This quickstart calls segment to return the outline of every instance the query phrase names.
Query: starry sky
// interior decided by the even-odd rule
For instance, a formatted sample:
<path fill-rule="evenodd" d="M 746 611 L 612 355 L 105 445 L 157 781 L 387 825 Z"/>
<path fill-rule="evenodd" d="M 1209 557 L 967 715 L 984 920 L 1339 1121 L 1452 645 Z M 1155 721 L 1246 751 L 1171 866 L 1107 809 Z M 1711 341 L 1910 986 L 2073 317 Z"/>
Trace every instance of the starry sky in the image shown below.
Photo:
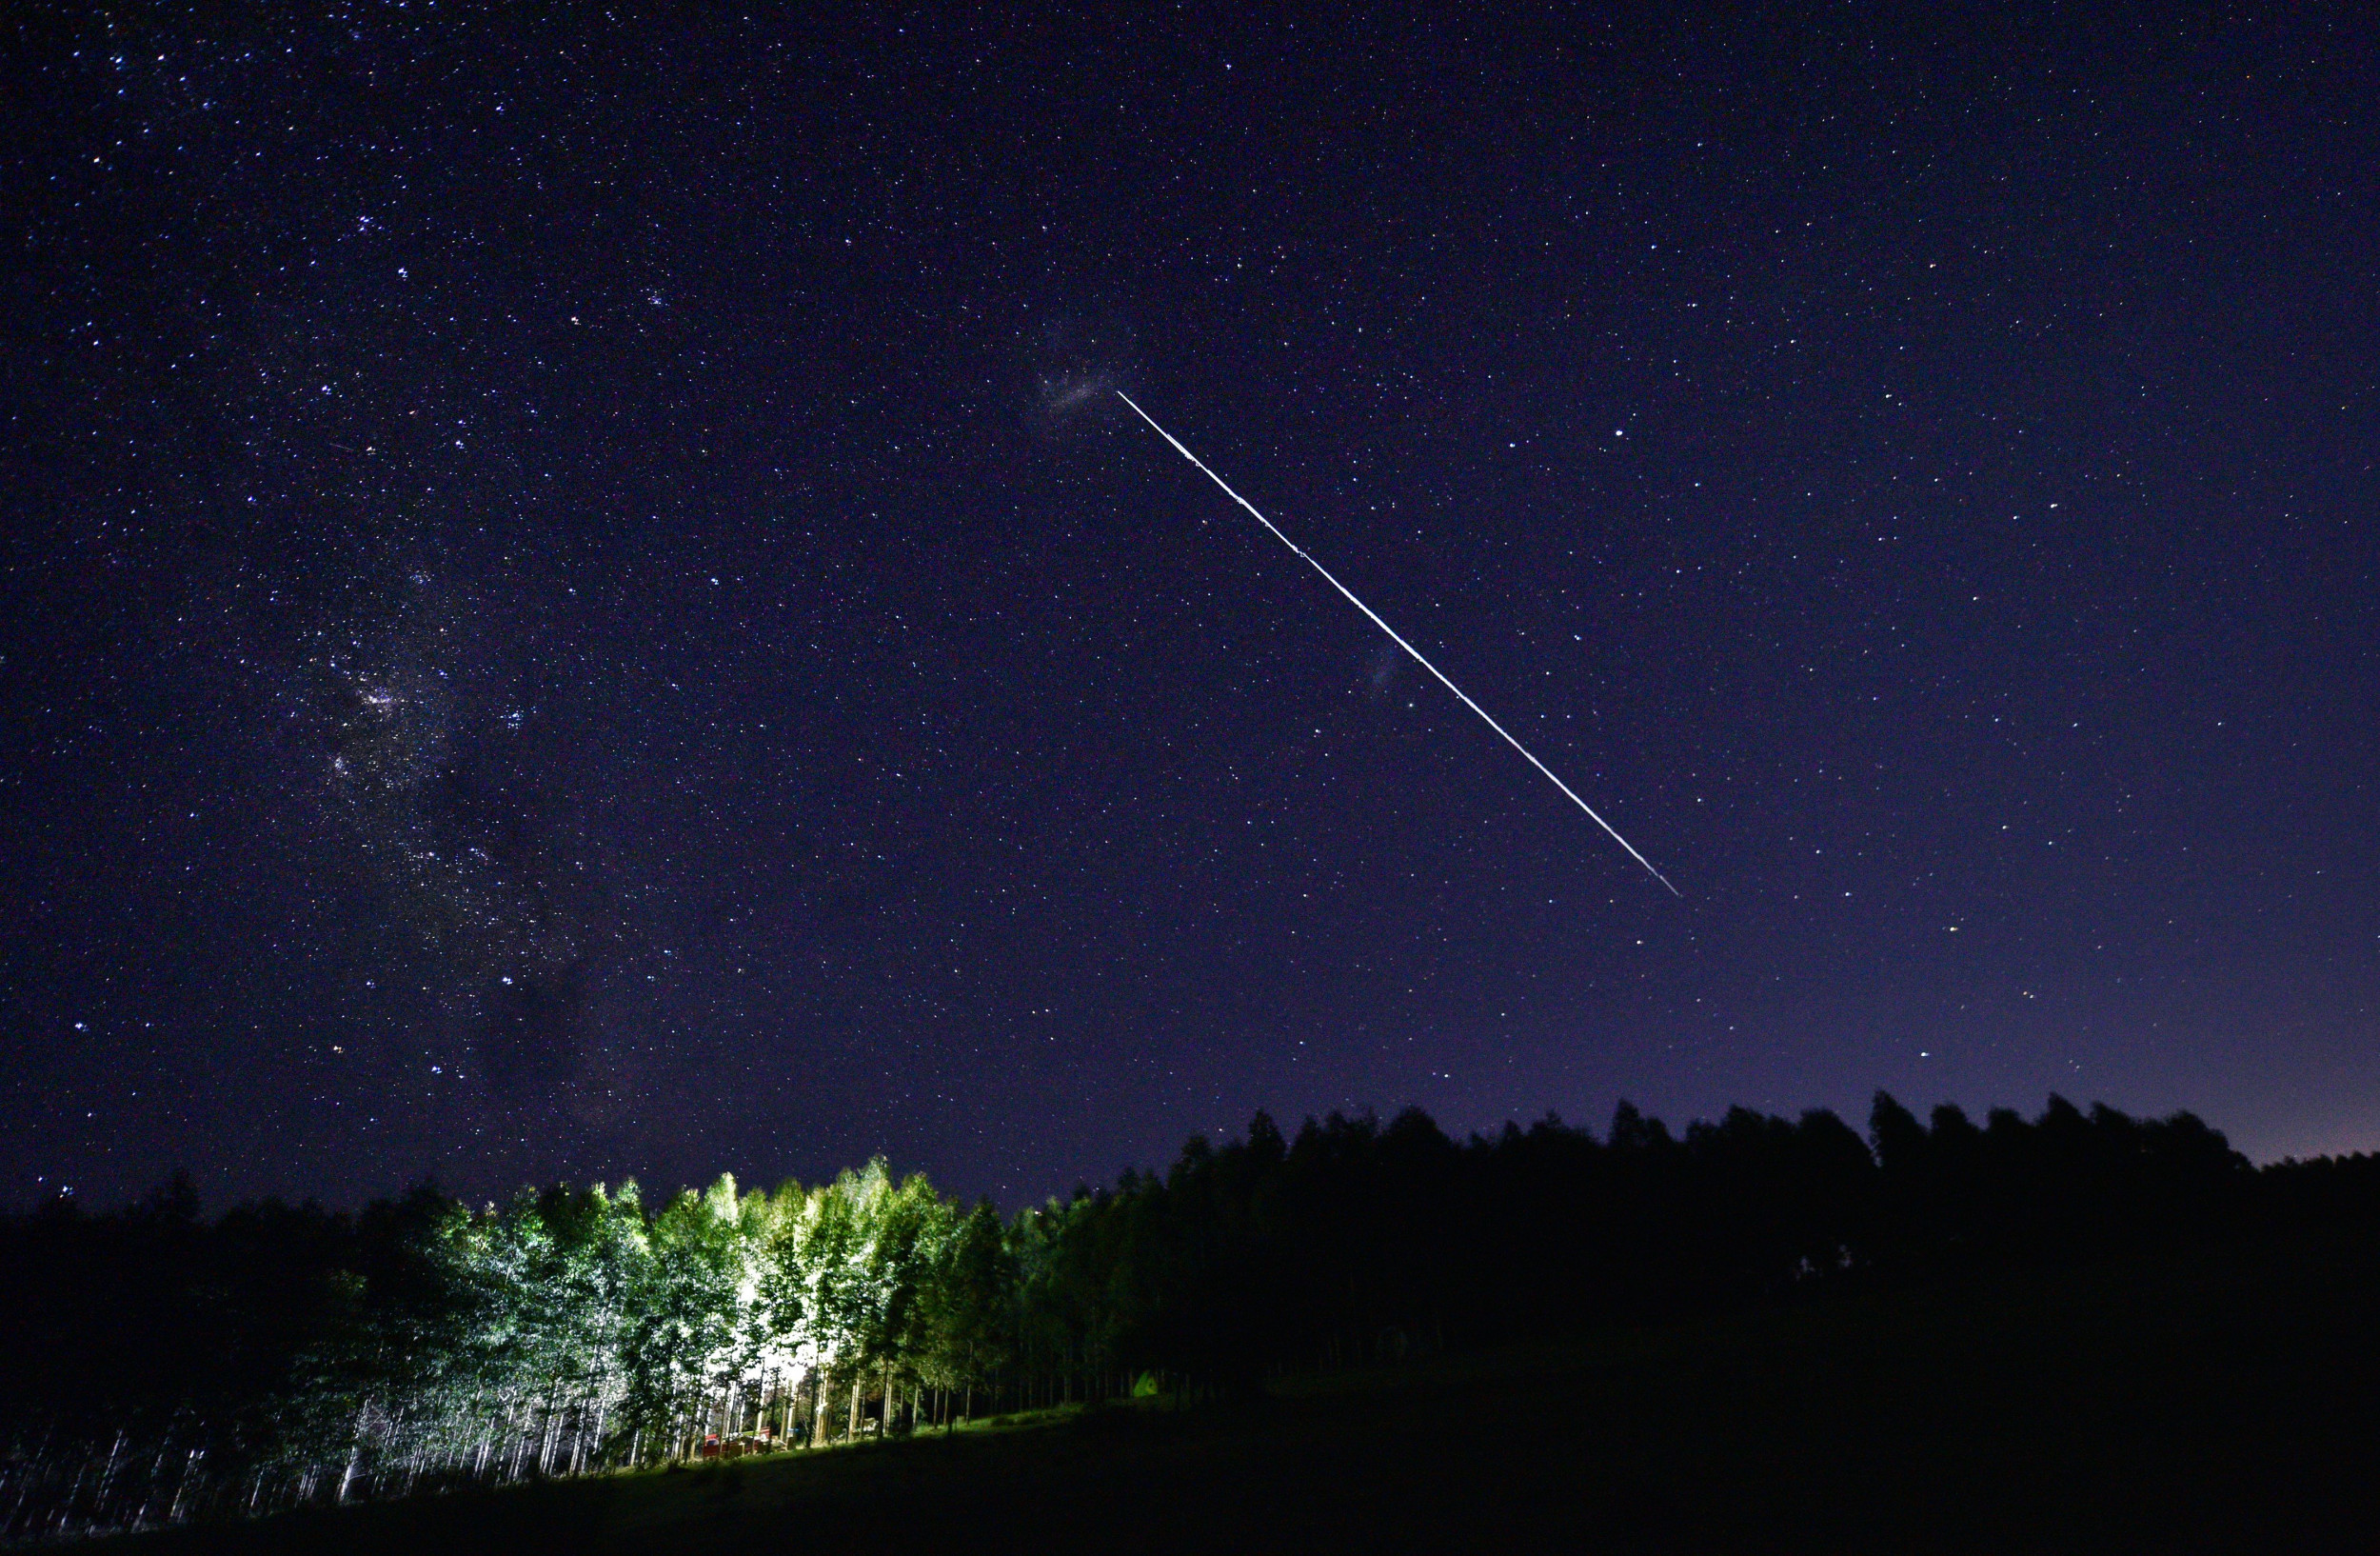
<path fill-rule="evenodd" d="M 1247 8 L 1037 13 L 823 7 L 745 17 L 415 5 L 21 10 L 7 24 L 0 277 L 8 503 L 0 569 L 0 1201 L 126 1199 L 185 1166 L 211 1203 L 269 1192 L 349 1205 L 427 1176 L 471 1196 L 544 1180 L 812 1179 L 875 1153 L 1012 1206 L 1167 1157 L 1189 1133 L 1417 1102 L 1457 1131 L 1557 1112 L 1598 1125 L 1621 1096 L 1668 1118 L 1902 1101 L 2196 1109 L 2258 1158 L 2380 1147 L 2375 330 L 2375 36 L 2352 10 L 1816 9 L 1795 20 L 1570 7 L 1388 17 Z M 1673 895 L 1106 392 L 1122 388 L 1439 665 L 1678 885 Z"/>

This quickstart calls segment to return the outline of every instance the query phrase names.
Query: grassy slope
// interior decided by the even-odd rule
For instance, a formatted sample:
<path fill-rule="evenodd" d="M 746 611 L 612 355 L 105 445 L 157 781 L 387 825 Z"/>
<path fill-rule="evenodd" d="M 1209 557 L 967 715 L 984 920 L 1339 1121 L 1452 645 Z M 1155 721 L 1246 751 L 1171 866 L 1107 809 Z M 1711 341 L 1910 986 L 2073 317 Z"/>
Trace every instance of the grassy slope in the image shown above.
<path fill-rule="evenodd" d="M 955 1539 L 986 1548 L 1478 1548 L 1515 1541 L 1616 1549 L 2111 1550 L 2354 1549 L 2380 1542 L 2380 1495 L 2367 1479 L 2380 1437 L 2380 1343 L 2371 1250 L 2333 1243 L 2161 1271 L 2110 1270 L 1925 1296 L 1839 1298 L 1796 1311 L 1381 1372 L 1303 1380 L 1245 1409 L 1106 1411 L 913 1442 L 283 1518 L 225 1531 L 179 1531 L 126 1543 L 132 1551 L 641 1551 L 934 1548 Z"/>

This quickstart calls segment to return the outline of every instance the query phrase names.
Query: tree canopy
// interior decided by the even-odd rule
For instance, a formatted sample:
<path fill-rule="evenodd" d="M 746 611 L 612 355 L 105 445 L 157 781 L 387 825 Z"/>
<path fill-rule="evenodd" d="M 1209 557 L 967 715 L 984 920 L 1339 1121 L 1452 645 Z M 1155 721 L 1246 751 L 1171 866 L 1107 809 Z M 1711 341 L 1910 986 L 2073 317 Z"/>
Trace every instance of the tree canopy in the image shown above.
<path fill-rule="evenodd" d="M 205 1220 L 186 1181 L 120 1212 L 90 1215 L 60 1204 L 0 1224 L 0 1482 L 11 1538 L 37 1537 L 946 1426 L 970 1414 L 1162 1389 L 1232 1395 L 1284 1368 L 1324 1367 L 1781 1301 L 1850 1281 L 1934 1281 L 2004 1267 L 2102 1259 L 2245 1234 L 2268 1223 L 2365 1217 L 2380 1203 L 2380 1165 L 2359 1159 L 2256 1169 L 2191 1114 L 2149 1121 L 2053 1098 L 2036 1118 L 1936 1107 L 1926 1121 L 1879 1092 L 1864 1137 L 1825 1110 L 1789 1120 L 1737 1108 L 1676 1133 L 1623 1104 L 1602 1135 L 1553 1119 L 1457 1142 L 1423 1114 L 1308 1120 L 1290 1137 L 1260 1112 L 1239 1140 L 1190 1139 L 1171 1166 L 1006 1216 L 871 1162 L 823 1184 L 745 1190 L 731 1177 L 649 1204 L 636 1186 L 538 1188 L 475 1210 L 429 1187 L 347 1214 L 267 1202 Z"/>

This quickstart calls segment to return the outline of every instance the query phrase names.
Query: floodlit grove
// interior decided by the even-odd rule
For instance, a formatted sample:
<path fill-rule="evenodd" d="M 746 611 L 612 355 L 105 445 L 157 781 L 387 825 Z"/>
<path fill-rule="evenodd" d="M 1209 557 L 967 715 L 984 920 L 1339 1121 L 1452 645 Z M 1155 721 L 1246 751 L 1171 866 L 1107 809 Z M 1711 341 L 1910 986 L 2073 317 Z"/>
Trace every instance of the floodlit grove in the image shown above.
<path fill-rule="evenodd" d="M 2323 1163 L 2256 1170 L 2194 1117 L 2146 1121 L 2054 1100 L 2036 1120 L 2000 1109 L 1979 1126 L 1950 1107 L 1923 1122 L 1879 1094 L 1865 1139 L 1828 1111 L 1787 1120 L 1738 1109 L 1677 1135 L 1623 1106 L 1602 1137 L 1553 1121 L 1458 1143 L 1416 1110 L 1384 1125 L 1335 1117 L 1286 1137 L 1259 1113 L 1243 1140 L 1189 1143 L 1170 1168 L 1006 1216 L 872 1163 L 823 1184 L 744 1191 L 730 1178 L 650 1203 L 634 1187 L 547 1188 L 475 1208 L 426 1188 L 351 1215 L 265 1202 L 204 1220 L 186 1184 L 107 1216 L 55 1206 L 0 1223 L 0 1249 L 13 1277 L 0 1295 L 0 1503 L 10 1539 L 50 1537 L 759 1451 L 783 1451 L 958 1426 L 990 1414 L 1160 1391 L 1175 1401 L 1244 1397 L 1275 1375 L 1784 1302 L 1843 1283 L 1916 1279 L 2169 1247 L 2307 1214 L 2366 1179 Z"/>

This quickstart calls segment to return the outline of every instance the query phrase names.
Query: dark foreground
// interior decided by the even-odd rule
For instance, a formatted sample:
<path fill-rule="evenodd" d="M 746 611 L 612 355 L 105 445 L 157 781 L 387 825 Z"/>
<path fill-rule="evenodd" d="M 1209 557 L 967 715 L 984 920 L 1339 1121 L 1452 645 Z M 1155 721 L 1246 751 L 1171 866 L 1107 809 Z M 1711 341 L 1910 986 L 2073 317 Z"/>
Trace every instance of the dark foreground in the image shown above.
<path fill-rule="evenodd" d="M 2101 1269 L 1966 1290 L 1846 1295 L 1760 1318 L 1281 1385 L 1264 1401 L 1172 1412 L 1143 1405 L 881 1446 L 279 1518 L 227 1529 L 176 1531 L 114 1544 L 135 1551 L 641 1551 L 952 1548 L 1032 1549 L 1485 1549 L 1520 1543 L 1594 1550 L 2366 1550 L 2380 1543 L 2380 1264 L 2360 1238 L 2229 1254 L 2180 1270 Z"/>

